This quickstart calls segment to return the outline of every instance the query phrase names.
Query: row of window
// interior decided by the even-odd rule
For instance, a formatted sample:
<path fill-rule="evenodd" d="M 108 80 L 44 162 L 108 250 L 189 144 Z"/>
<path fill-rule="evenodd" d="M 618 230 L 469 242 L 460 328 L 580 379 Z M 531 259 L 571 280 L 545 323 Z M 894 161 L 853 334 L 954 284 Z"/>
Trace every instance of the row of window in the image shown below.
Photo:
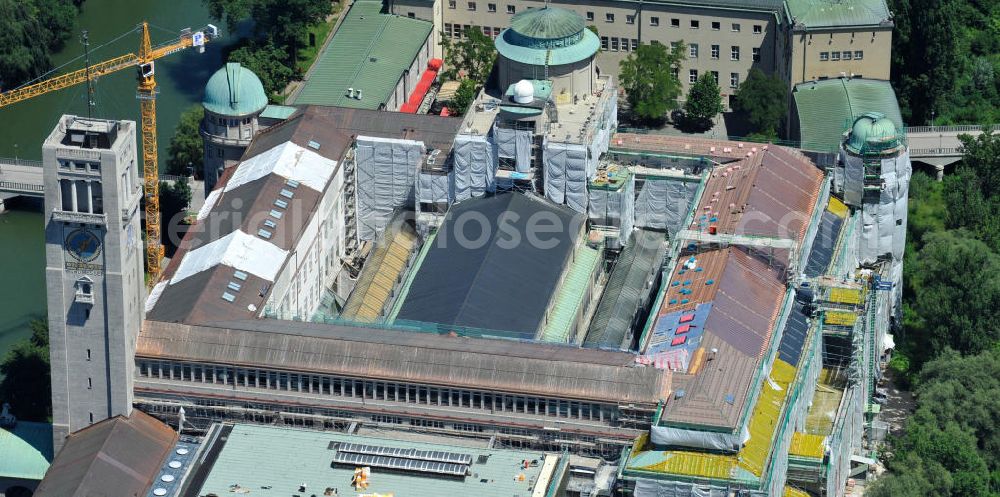
<path fill-rule="evenodd" d="M 605 15 L 605 22 L 610 23 L 614 23 L 616 19 L 616 14 L 608 11 Z M 468 1 L 466 5 L 466 10 L 471 11 L 477 11 L 478 7 L 477 2 L 473 1 Z M 649 26 L 660 26 L 660 18 L 657 16 L 651 16 L 649 19 Z M 595 13 L 592 11 L 585 11 L 585 17 L 588 22 L 595 22 Z M 692 29 L 700 29 L 700 20 L 691 19 L 688 26 Z M 753 24 L 753 34 L 763 34 L 763 25 L 759 24 Z M 497 12 L 497 3 L 487 3 L 487 12 L 493 13 Z M 625 15 L 625 24 L 635 24 L 636 19 L 635 15 Z M 670 18 L 670 26 L 679 28 L 681 24 L 680 18 Z M 509 14 L 516 14 L 516 5 L 506 4 L 506 12 Z M 731 23 L 730 30 L 734 32 L 741 32 L 741 23 Z M 721 30 L 721 22 L 717 21 L 711 21 L 711 30 Z M 458 5 L 457 0 L 449 0 L 449 9 L 457 9 Z M 415 17 L 414 13 L 410 12 L 408 17 Z"/>
<path fill-rule="evenodd" d="M 820 52 L 819 56 L 821 61 L 826 61 L 833 60 L 831 61 L 850 60 L 863 60 L 864 54 L 862 50 L 853 51 L 847 50 L 842 52 L 838 51 L 828 52 Z"/>
<path fill-rule="evenodd" d="M 100 172 L 100 162 L 79 162 L 60 159 L 58 161 L 60 169 L 65 171 L 90 172 L 95 173 Z"/>
<path fill-rule="evenodd" d="M 509 412 L 586 420 L 610 421 L 616 418 L 616 407 L 564 400 L 502 394 L 490 392 L 355 379 L 264 370 L 248 369 L 153 360 L 138 360 L 139 377 L 167 379 L 265 389 L 290 391 L 407 403 L 469 408 L 503 412 Z"/>
<path fill-rule="evenodd" d="M 730 72 L 730 78 L 729 87 L 733 89 L 738 89 L 740 82 L 740 73 L 734 72 Z M 695 83 L 699 77 L 699 72 L 695 69 L 691 69 L 689 72 L 689 83 Z M 710 73 L 713 77 L 716 84 L 718 85 L 720 79 L 718 71 L 711 71 Z M 677 71 L 675 69 L 675 76 Z"/>
<path fill-rule="evenodd" d="M 82 213 L 103 214 L 103 200 L 102 183 L 98 181 L 86 181 L 80 180 L 60 179 L 60 198 L 61 210 L 65 212 L 75 212 Z"/>

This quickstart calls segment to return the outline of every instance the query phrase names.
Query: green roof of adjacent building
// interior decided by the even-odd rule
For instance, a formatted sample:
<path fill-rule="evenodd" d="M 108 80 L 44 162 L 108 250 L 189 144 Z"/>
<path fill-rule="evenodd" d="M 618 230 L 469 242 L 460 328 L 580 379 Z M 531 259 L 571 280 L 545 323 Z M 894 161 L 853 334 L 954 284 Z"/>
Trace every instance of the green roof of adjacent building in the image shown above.
<path fill-rule="evenodd" d="M 895 93 L 888 81 L 853 78 L 837 78 L 797 84 L 793 92 L 799 138 L 802 149 L 817 152 L 833 152 L 839 149 L 844 133 L 858 117 L 870 112 L 882 113 L 898 130 L 903 128 L 902 119 Z"/>
<path fill-rule="evenodd" d="M 264 118 L 277 119 L 287 119 L 298 109 L 292 106 L 274 105 L 267 105 L 258 117 Z"/>
<path fill-rule="evenodd" d="M 349 435 L 335 432 L 239 424 L 233 428 L 196 495 L 232 495 L 234 485 L 251 491 L 252 497 L 289 497 L 304 483 L 307 488 L 303 495 L 320 494 L 328 487 L 338 487 L 339 495 L 376 494 L 409 497 L 474 495 L 481 497 L 531 497 L 534 485 L 551 482 L 542 474 L 545 469 L 541 463 L 545 456 L 542 452 L 469 447 Z M 367 489 L 355 489 L 351 484 L 355 468 L 366 464 L 331 463 L 345 443 L 358 444 L 378 448 L 412 449 L 437 452 L 439 458 L 443 452 L 471 455 L 471 461 L 466 476 L 454 476 L 433 473 L 434 469 L 387 469 L 372 465 Z M 540 464 L 523 467 L 523 460 L 538 460 Z"/>
<path fill-rule="evenodd" d="M 268 103 L 267 95 L 258 76 L 248 69 L 243 67 L 238 63 L 228 63 L 213 74 L 206 85 L 204 97 L 202 103 L 205 109 L 216 114 L 231 116 L 243 116 L 253 114 L 265 108 Z"/>
<path fill-rule="evenodd" d="M 20 421 L 11 429 L 0 428 L 0 478 L 7 478 L 33 480 L 41 480 L 49 467 L 53 456 L 53 447 L 52 428 L 50 424 Z"/>
<path fill-rule="evenodd" d="M 878 25 L 889 20 L 891 15 L 885 0 L 787 0 L 786 4 L 794 25 L 804 25 L 806 29 L 813 28 Z"/>
<path fill-rule="evenodd" d="M 319 56 L 308 79 L 292 103 L 299 105 L 312 104 L 377 110 L 390 98 L 404 72 L 409 69 L 423 47 L 433 28 L 433 24 L 426 21 L 382 13 L 382 2 L 378 0 L 356 0 L 340 24 L 330 42 Z M 361 91 L 361 99 L 353 98 L 347 95 L 349 87 Z"/>

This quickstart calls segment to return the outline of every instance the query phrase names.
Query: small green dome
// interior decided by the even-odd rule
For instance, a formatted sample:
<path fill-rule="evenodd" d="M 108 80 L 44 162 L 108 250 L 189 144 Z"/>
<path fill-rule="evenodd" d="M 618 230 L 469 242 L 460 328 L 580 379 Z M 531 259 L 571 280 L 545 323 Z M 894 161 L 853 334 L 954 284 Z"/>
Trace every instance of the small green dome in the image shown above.
<path fill-rule="evenodd" d="M 511 21 L 511 30 L 522 37 L 529 39 L 524 41 L 541 43 L 571 39 L 556 46 L 561 46 L 578 40 L 582 31 L 586 28 L 584 20 L 579 14 L 569 10 L 557 7 L 545 6 L 547 7 L 529 9 L 514 16 Z"/>
<path fill-rule="evenodd" d="M 238 63 L 227 63 L 224 67 L 215 72 L 207 83 L 202 104 L 207 111 L 217 114 L 229 116 L 245 116 L 259 112 L 267 106 L 268 102 L 266 93 L 258 76 L 248 69 L 244 68 Z"/>
<path fill-rule="evenodd" d="M 849 151 L 856 154 L 881 154 L 893 152 L 901 146 L 900 136 L 893 122 L 882 113 L 871 112 L 863 115 L 855 120 L 850 129 L 845 134 L 845 148 Z"/>

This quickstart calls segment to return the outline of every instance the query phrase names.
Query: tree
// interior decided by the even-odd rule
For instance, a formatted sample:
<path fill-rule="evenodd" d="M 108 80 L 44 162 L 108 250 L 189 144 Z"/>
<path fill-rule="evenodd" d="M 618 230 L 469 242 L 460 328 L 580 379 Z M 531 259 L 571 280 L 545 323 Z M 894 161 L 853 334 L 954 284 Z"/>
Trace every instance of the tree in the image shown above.
<path fill-rule="evenodd" d="M 902 56 L 897 60 L 901 65 L 893 69 L 897 91 L 906 95 L 902 102 L 904 106 L 904 120 L 914 124 L 922 124 L 929 121 L 932 115 L 940 116 L 943 107 L 941 103 L 947 101 L 955 92 L 957 77 L 960 73 L 959 66 L 963 58 L 959 52 L 958 35 L 961 31 L 958 22 L 957 1 L 933 0 L 910 0 L 903 6 L 908 17 L 904 24 L 901 39 L 905 45 L 896 45 Z"/>
<path fill-rule="evenodd" d="M 748 122 L 752 127 L 754 132 L 774 138 L 778 136 L 778 131 L 787 112 L 787 85 L 776 76 L 765 75 L 761 70 L 755 68 L 750 71 L 746 81 L 738 88 L 733 98 L 733 109 L 745 116 Z"/>
<path fill-rule="evenodd" d="M 0 25 L 4 26 L 0 33 L 0 85 L 5 90 L 26 82 L 42 74 L 51 67 L 50 54 L 62 47 L 72 34 L 78 7 L 82 1 L 76 2 L 69 0 L 0 0 Z"/>
<path fill-rule="evenodd" d="M 950 207 L 947 211 L 945 218 L 948 228 L 968 228 L 995 251 L 1000 250 L 1000 221 L 995 214 L 1000 208 L 1000 134 L 984 133 L 975 138 L 965 134 L 960 136 L 964 148 L 962 165 L 958 169 L 955 174 L 946 176 L 944 182 L 944 196 L 946 204 Z"/>
<path fill-rule="evenodd" d="M 168 235 L 169 228 L 182 222 L 192 197 L 192 192 L 188 183 L 184 180 L 171 182 L 160 182 L 160 189 L 161 225 L 169 227 L 163 234 L 164 238 L 163 243 L 171 241 Z"/>
<path fill-rule="evenodd" d="M 449 109 L 454 114 L 460 115 L 465 113 L 476 97 L 478 88 L 476 82 L 471 79 L 462 80 L 451 101 Z"/>
<path fill-rule="evenodd" d="M 13 414 L 21 420 L 45 422 L 51 417 L 51 384 L 50 380 L 48 326 L 46 321 L 37 318 L 28 323 L 32 333 L 31 337 L 13 346 L 7 353 L 0 365 L 0 402 L 6 402 L 11 404 Z"/>
<path fill-rule="evenodd" d="M 705 72 L 690 89 L 684 107 L 687 120 L 699 129 L 710 129 L 713 124 L 712 120 L 723 110 L 721 91 L 713 76 Z"/>
<path fill-rule="evenodd" d="M 624 60 L 620 62 L 620 82 L 627 95 L 627 99 L 632 115 L 642 121 L 661 122 L 670 109 L 677 107 L 677 99 L 682 91 L 680 82 L 675 74 L 684 58 L 686 47 L 683 42 L 675 43 L 673 48 L 669 51 L 665 45 L 655 42 L 648 44 L 642 44 Z"/>
<path fill-rule="evenodd" d="M 456 43 L 443 34 L 441 36 L 441 43 L 445 56 L 445 77 L 451 79 L 462 79 L 460 72 L 464 73 L 464 77 L 471 79 L 476 82 L 478 87 L 484 85 L 492 70 L 497 54 L 493 40 L 476 27 L 467 27 L 461 40 Z"/>
<path fill-rule="evenodd" d="M 1000 323 L 994 317 L 993 312 L 1000 307 L 1000 257 L 986 245 L 963 229 L 925 234 L 924 246 L 908 265 L 904 265 L 904 279 L 908 280 L 914 296 L 906 307 L 905 322 L 909 341 L 915 342 L 913 348 L 924 356 L 915 358 L 919 362 L 936 356 L 949 347 L 963 354 L 977 353 L 993 346 L 1000 338 Z"/>
<path fill-rule="evenodd" d="M 168 146 L 167 173 L 175 175 L 189 175 L 188 168 L 192 168 L 195 175 L 200 175 L 203 168 L 203 143 L 200 133 L 200 125 L 205 113 L 202 105 L 195 105 L 181 114 L 180 121 Z"/>
<path fill-rule="evenodd" d="M 287 51 L 270 40 L 262 42 L 251 41 L 231 52 L 228 59 L 231 62 L 237 62 L 253 72 L 259 77 L 266 92 L 271 96 L 281 93 L 286 86 L 295 77 L 296 72 L 285 59 Z"/>
<path fill-rule="evenodd" d="M 332 3 L 328 0 L 203 0 L 213 18 L 217 20 L 224 20 L 231 31 L 241 22 L 247 19 L 254 19 L 254 39 L 259 40 L 273 40 L 275 45 L 285 51 L 283 61 L 289 68 L 294 67 L 299 46 L 309 26 L 324 21 L 332 11 Z"/>

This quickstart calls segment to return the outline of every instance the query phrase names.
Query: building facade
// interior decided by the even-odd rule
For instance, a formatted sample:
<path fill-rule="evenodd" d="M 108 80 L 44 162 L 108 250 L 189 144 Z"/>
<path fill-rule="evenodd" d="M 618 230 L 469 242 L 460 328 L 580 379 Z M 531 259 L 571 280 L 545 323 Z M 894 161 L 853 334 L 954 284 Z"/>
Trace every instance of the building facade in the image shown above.
<path fill-rule="evenodd" d="M 620 0 L 590 0 L 583 2 L 554 1 L 547 4 L 575 11 L 596 31 L 601 43 L 596 65 L 598 73 L 617 75 L 619 63 L 641 44 L 655 41 L 667 45 L 683 41 L 687 46 L 686 57 L 677 74 L 685 93 L 699 76 L 708 73 L 716 77 L 727 105 L 730 97 L 753 69 L 776 75 L 791 86 L 806 80 L 853 75 L 876 79 L 888 79 L 892 23 L 887 7 L 882 0 L 855 0 L 829 6 L 826 2 L 814 1 L 803 2 L 724 0 L 705 2 L 639 2 Z M 389 10 L 396 14 L 431 20 L 435 23 L 435 36 L 460 40 L 466 28 L 479 29 L 495 39 L 515 15 L 528 9 L 545 7 L 545 3 L 537 0 L 514 0 L 490 2 L 463 0 L 390 0 Z"/>
<path fill-rule="evenodd" d="M 64 116 L 43 144 L 44 182 L 46 191 L 54 193 L 45 196 L 46 275 L 52 380 L 53 434 L 56 452 L 68 434 L 101 420 L 131 412 L 135 341 L 143 318 L 141 301 L 145 298 L 139 213 L 142 183 L 136 157 L 135 123 L 130 121 L 110 121 Z"/>

